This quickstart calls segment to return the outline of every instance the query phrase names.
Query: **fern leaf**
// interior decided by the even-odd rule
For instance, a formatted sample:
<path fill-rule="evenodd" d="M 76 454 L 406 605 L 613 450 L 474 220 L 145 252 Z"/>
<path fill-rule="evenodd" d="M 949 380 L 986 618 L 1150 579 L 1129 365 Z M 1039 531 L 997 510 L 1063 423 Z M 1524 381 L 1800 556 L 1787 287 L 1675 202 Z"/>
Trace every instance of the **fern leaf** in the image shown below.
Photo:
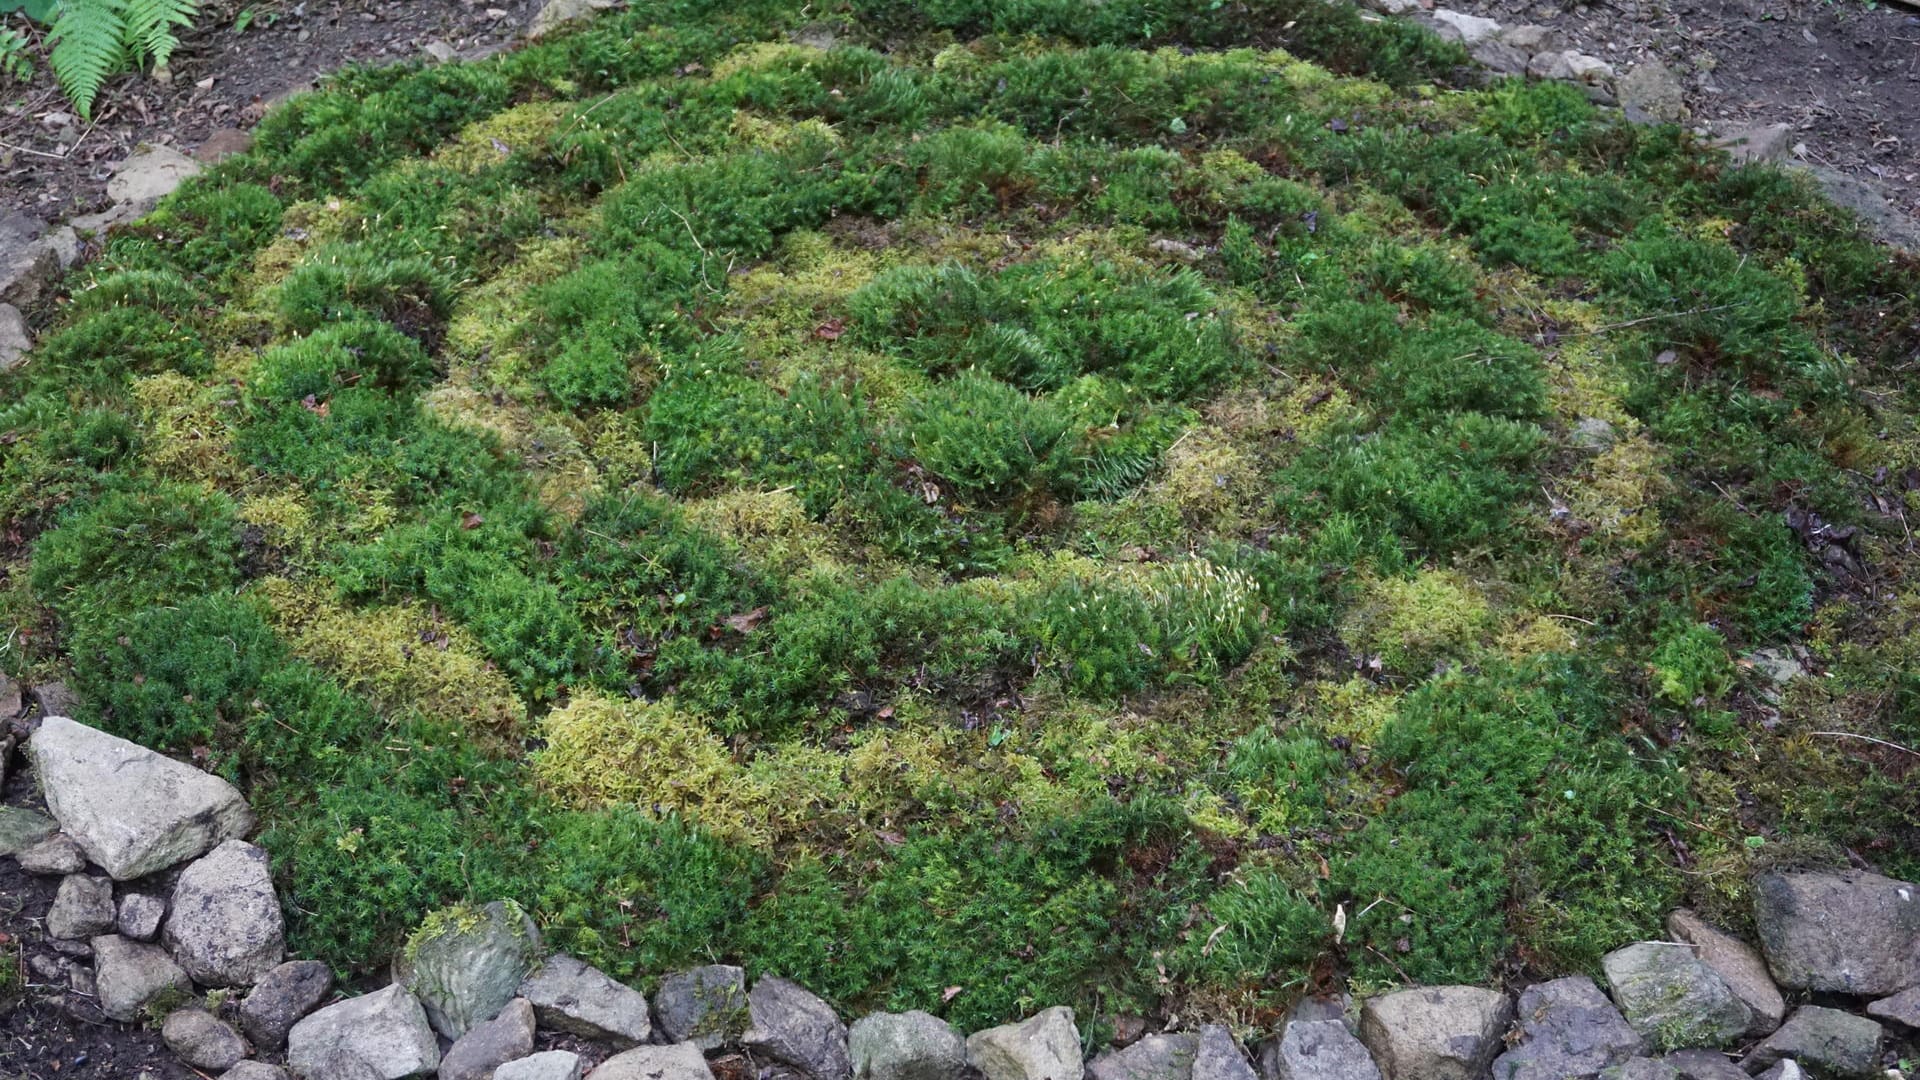
<path fill-rule="evenodd" d="M 198 7 L 198 0 L 125 0 L 126 40 L 136 54 L 151 60 L 155 67 L 165 66 L 178 43 L 174 27 L 190 26 Z"/>
<path fill-rule="evenodd" d="M 125 24 L 121 14 L 121 0 L 61 0 L 58 17 L 50 34 L 52 45 L 49 61 L 62 87 L 82 118 L 90 120 L 93 102 L 106 78 L 121 66 L 125 56 Z"/>

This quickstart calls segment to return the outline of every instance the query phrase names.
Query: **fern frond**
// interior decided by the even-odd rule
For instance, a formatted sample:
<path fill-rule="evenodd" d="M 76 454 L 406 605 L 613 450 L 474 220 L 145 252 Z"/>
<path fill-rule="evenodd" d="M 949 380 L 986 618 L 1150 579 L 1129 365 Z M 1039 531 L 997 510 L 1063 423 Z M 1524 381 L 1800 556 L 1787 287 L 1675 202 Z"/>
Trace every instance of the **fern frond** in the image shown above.
<path fill-rule="evenodd" d="M 165 66 L 178 43 L 174 27 L 190 26 L 198 7 L 198 0 L 125 0 L 126 40 L 136 55 L 150 60 L 157 67 Z"/>
<path fill-rule="evenodd" d="M 81 117 L 90 120 L 92 104 L 107 76 L 119 68 L 125 59 L 125 23 L 122 17 L 122 0 L 61 0 L 58 17 L 50 34 L 52 48 L 49 59 L 57 78 Z"/>

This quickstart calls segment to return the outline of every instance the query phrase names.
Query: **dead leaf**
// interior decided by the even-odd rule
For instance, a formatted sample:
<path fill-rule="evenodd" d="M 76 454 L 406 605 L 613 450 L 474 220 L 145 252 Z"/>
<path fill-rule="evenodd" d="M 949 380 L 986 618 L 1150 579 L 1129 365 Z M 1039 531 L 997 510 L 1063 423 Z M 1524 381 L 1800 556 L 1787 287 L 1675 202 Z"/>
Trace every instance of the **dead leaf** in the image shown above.
<path fill-rule="evenodd" d="M 949 986 L 942 993 L 942 1003 L 948 1003 L 963 992 L 963 987 L 959 986 Z"/>
<path fill-rule="evenodd" d="M 470 512 L 462 516 L 462 528 L 466 530 L 471 530 L 477 528 L 484 523 L 484 518 L 482 514 L 478 512 Z"/>
<path fill-rule="evenodd" d="M 828 320 L 817 327 L 814 332 L 815 336 L 820 339 L 830 341 L 838 340 L 844 334 L 845 322 L 843 318 L 836 317 Z"/>
<path fill-rule="evenodd" d="M 769 608 L 763 605 L 748 612 L 728 616 L 723 620 L 728 627 L 742 634 L 751 633 L 765 619 L 769 612 Z"/>

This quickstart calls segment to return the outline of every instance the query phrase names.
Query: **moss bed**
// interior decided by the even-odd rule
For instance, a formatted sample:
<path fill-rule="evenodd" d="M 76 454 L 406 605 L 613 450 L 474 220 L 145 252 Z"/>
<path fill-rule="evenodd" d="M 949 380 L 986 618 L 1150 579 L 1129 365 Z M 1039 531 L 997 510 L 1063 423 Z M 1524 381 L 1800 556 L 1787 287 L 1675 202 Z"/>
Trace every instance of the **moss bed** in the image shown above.
<path fill-rule="evenodd" d="M 1301 992 L 1586 971 L 1683 900 L 1737 924 L 1756 867 L 1859 862 L 1920 876 L 1920 640 L 1909 512 L 1920 477 L 1911 383 L 1920 345 L 1920 272 L 1783 172 L 1733 167 L 1677 129 L 1627 126 L 1560 84 L 1469 86 L 1454 46 L 1314 0 L 742 2 L 650 1 L 482 64 L 354 70 L 270 113 L 252 150 L 186 186 L 69 281 L 29 363 L 0 382 L 5 664 L 17 678 L 70 680 L 90 722 L 234 778 L 261 813 L 298 952 L 355 972 L 382 963 L 426 912 L 458 901 L 521 900 L 557 945 L 638 983 L 712 956 L 792 977 L 846 1007 L 922 1007 L 975 1027 L 1045 1004 L 1259 1022 Z M 1808 672 L 1776 686 L 1777 657 Z"/>

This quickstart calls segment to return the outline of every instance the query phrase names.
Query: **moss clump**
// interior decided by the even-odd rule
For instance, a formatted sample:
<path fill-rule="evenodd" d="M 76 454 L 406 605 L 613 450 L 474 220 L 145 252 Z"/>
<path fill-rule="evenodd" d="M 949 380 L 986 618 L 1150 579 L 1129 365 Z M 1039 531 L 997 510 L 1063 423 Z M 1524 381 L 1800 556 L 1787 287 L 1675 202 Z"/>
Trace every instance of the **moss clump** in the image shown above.
<path fill-rule="evenodd" d="M 1481 646 L 1493 628 L 1495 617 L 1490 603 L 1463 574 L 1431 569 L 1409 578 L 1380 580 L 1366 590 L 1341 631 L 1349 647 L 1359 654 L 1376 660 L 1389 671 L 1417 679 L 1431 672 L 1437 664 L 1462 662 Z"/>

